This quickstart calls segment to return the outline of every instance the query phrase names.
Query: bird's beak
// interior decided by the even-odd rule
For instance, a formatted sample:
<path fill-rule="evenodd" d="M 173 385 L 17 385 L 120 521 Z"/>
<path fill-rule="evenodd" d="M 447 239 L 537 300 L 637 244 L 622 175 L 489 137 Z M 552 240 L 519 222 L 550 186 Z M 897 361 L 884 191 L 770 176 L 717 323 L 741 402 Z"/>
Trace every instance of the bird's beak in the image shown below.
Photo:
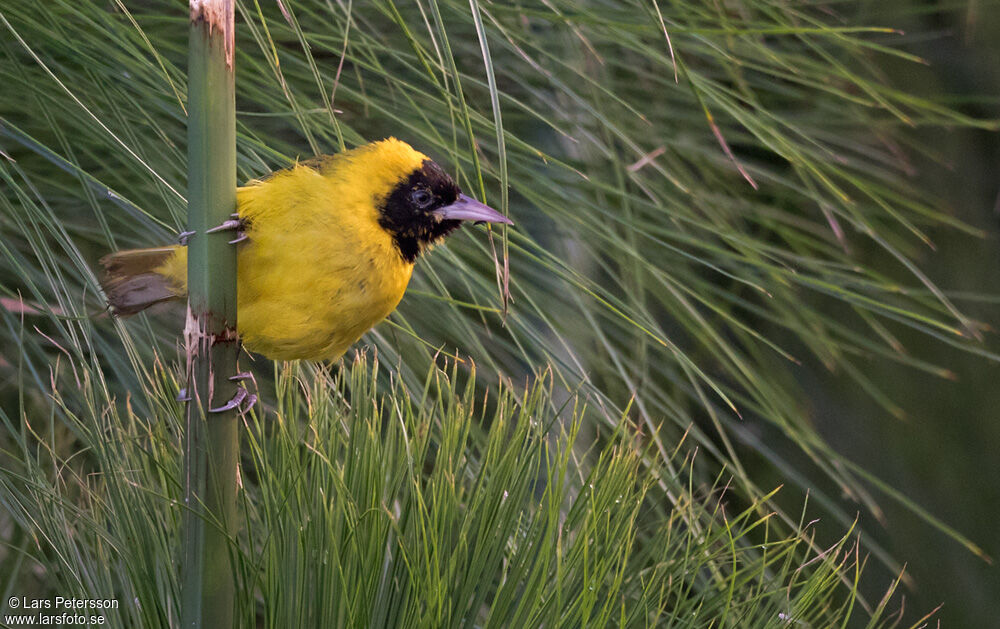
<path fill-rule="evenodd" d="M 501 223 L 513 225 L 513 222 L 502 214 L 486 205 L 464 194 L 460 194 L 458 199 L 453 203 L 436 210 L 432 213 L 442 219 L 453 220 L 461 220 L 478 222 Z"/>

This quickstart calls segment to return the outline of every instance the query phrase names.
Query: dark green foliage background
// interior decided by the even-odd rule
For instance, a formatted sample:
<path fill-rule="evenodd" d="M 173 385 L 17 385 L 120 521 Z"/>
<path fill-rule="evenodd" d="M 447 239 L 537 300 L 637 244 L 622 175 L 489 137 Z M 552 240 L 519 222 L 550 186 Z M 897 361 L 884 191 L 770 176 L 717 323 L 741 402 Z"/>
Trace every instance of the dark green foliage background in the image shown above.
<path fill-rule="evenodd" d="M 874 364 L 873 377 L 907 414 L 903 422 L 890 419 L 845 381 L 829 387 L 810 385 L 821 433 L 840 449 L 972 537 L 994 560 L 993 564 L 971 558 L 958 547 L 943 541 L 907 512 L 887 503 L 885 529 L 879 533 L 898 557 L 905 557 L 916 584 L 908 598 L 919 605 L 943 603 L 941 616 L 944 627 L 990 626 L 995 620 L 995 608 L 1000 592 L 1000 539 L 996 534 L 1000 513 L 1000 459 L 995 455 L 1000 436 L 1000 369 L 961 352 L 939 346 L 926 346 L 910 335 L 904 339 L 916 355 L 949 367 L 956 373 L 954 382 Z M 936 148 L 937 160 L 916 158 L 914 182 L 939 198 L 952 213 L 987 233 L 985 240 L 966 239 L 944 229 L 931 233 L 938 251 L 926 254 L 924 267 L 933 279 L 959 292 L 997 296 L 1000 291 L 1000 139 L 995 132 L 953 129 L 915 129 L 908 134 Z M 883 68 L 901 88 L 924 94 L 950 94 L 950 103 L 973 116 L 996 118 L 1000 110 L 1000 6 L 995 2 L 927 3 L 919 14 L 907 15 L 910 1 L 870 2 L 864 14 L 872 23 L 893 25 L 907 32 L 913 42 L 905 47 L 929 61 L 927 66 L 887 63 Z M 969 300 L 968 313 L 1000 330 L 1000 303 L 995 299 Z M 872 264 L 882 264 L 882 259 L 871 250 L 865 254 Z M 823 412 L 836 400 L 844 407 L 838 412 Z M 996 348 L 995 332 L 990 334 L 989 344 Z"/>

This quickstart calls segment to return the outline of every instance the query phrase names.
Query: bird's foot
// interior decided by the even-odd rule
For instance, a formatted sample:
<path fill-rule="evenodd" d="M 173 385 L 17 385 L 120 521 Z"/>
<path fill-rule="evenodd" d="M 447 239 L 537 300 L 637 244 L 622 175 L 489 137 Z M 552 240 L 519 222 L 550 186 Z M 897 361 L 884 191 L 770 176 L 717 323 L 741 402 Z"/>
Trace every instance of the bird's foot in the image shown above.
<path fill-rule="evenodd" d="M 214 408 L 209 408 L 209 412 L 214 413 L 219 413 L 241 408 L 242 404 L 249 394 L 245 388 L 240 387 L 232 398 L 222 406 Z"/>
<path fill-rule="evenodd" d="M 245 387 L 241 385 L 234 396 L 221 407 L 214 408 L 210 408 L 208 412 L 217 413 L 238 409 L 241 414 L 247 413 L 256 403 L 258 399 L 258 395 L 249 393 Z M 256 381 L 251 372 L 242 372 L 229 378 L 230 381 L 239 382 L 243 380 L 249 380 L 253 382 L 256 390 Z"/>
<path fill-rule="evenodd" d="M 249 393 L 245 387 L 241 385 L 234 396 L 223 405 L 219 407 L 208 409 L 212 413 L 219 413 L 235 409 L 239 410 L 241 414 L 246 413 L 254 407 L 258 400 L 258 395 Z M 252 372 L 242 372 L 238 374 L 228 378 L 228 380 L 235 382 L 246 380 L 252 381 L 256 390 L 257 384 Z M 186 403 L 193 399 L 188 388 L 181 388 L 175 400 Z"/>
<path fill-rule="evenodd" d="M 247 221 L 234 212 L 226 221 L 215 227 L 206 230 L 206 233 L 216 233 L 226 231 L 235 231 L 236 237 L 228 242 L 233 245 L 248 239 L 246 231 Z M 196 235 L 197 232 L 188 230 L 181 232 L 178 236 L 178 241 L 180 245 L 187 246 L 192 236 Z"/>
<path fill-rule="evenodd" d="M 220 413 L 236 409 L 242 414 L 249 412 L 257 402 L 258 398 L 257 394 L 250 394 L 246 389 L 241 387 L 232 398 L 223 405 L 219 407 L 209 409 L 209 413 Z"/>
<path fill-rule="evenodd" d="M 230 245 L 245 241 L 248 237 L 245 230 L 247 225 L 247 221 L 239 216 L 237 213 L 233 213 L 228 220 L 215 227 L 208 229 L 205 233 L 216 233 L 224 231 L 235 231 L 237 237 L 232 240 L 228 241 Z"/>

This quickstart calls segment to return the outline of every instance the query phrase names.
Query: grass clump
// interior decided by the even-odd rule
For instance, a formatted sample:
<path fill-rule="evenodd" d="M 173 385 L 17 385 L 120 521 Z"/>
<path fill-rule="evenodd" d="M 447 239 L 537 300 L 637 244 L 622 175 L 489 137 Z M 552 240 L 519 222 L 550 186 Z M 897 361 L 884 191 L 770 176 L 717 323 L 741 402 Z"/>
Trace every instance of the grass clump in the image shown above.
<path fill-rule="evenodd" d="M 818 553 L 807 525 L 787 526 L 760 502 L 742 506 L 726 492 L 727 476 L 710 486 L 695 485 L 690 470 L 696 454 L 691 444 L 674 444 L 675 472 L 655 463 L 646 438 L 627 419 L 598 442 L 582 436 L 582 402 L 569 398 L 560 413 L 551 412 L 552 383 L 541 379 L 519 387 L 500 383 L 485 397 L 477 394 L 476 379 L 453 366 L 431 369 L 421 390 L 409 390 L 375 361 L 362 357 L 341 369 L 312 371 L 296 365 L 280 366 L 266 412 L 245 417 L 239 500 L 244 526 L 230 547 L 237 579 L 237 624 L 262 627 L 413 626 L 457 627 L 560 626 L 773 626 L 782 619 L 826 627 L 861 615 L 879 627 L 879 611 L 859 615 L 854 584 L 860 566 L 855 537 L 850 534 Z M 5 435 L 20 446 L 15 470 L 6 452 L 0 497 L 11 524 L 46 536 L 26 538 L 17 550 L 24 569 L 44 569 L 52 592 L 99 592 L 119 600 L 122 607 L 108 616 L 111 626 L 167 627 L 179 618 L 178 545 L 184 505 L 180 465 L 181 405 L 166 398 L 156 403 L 169 412 L 145 415 L 105 397 L 89 373 L 79 389 L 94 397 L 80 407 L 78 392 L 51 391 L 52 424 Z M 76 439 L 59 444 L 57 433 L 72 431 Z M 101 408 L 97 415 L 79 414 L 74 408 Z"/>

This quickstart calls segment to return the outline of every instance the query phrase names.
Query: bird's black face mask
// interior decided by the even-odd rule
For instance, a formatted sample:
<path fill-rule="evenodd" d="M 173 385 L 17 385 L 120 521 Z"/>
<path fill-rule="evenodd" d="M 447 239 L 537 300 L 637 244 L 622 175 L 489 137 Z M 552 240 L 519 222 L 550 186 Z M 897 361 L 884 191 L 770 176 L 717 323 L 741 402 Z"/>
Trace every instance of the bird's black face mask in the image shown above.
<path fill-rule="evenodd" d="M 391 234 L 403 259 L 412 264 L 426 247 L 441 239 L 459 227 L 463 221 L 513 223 L 500 213 L 462 193 L 453 180 L 432 160 L 424 160 L 421 166 L 395 187 L 385 199 L 377 203 L 380 215 L 379 224 Z"/>

